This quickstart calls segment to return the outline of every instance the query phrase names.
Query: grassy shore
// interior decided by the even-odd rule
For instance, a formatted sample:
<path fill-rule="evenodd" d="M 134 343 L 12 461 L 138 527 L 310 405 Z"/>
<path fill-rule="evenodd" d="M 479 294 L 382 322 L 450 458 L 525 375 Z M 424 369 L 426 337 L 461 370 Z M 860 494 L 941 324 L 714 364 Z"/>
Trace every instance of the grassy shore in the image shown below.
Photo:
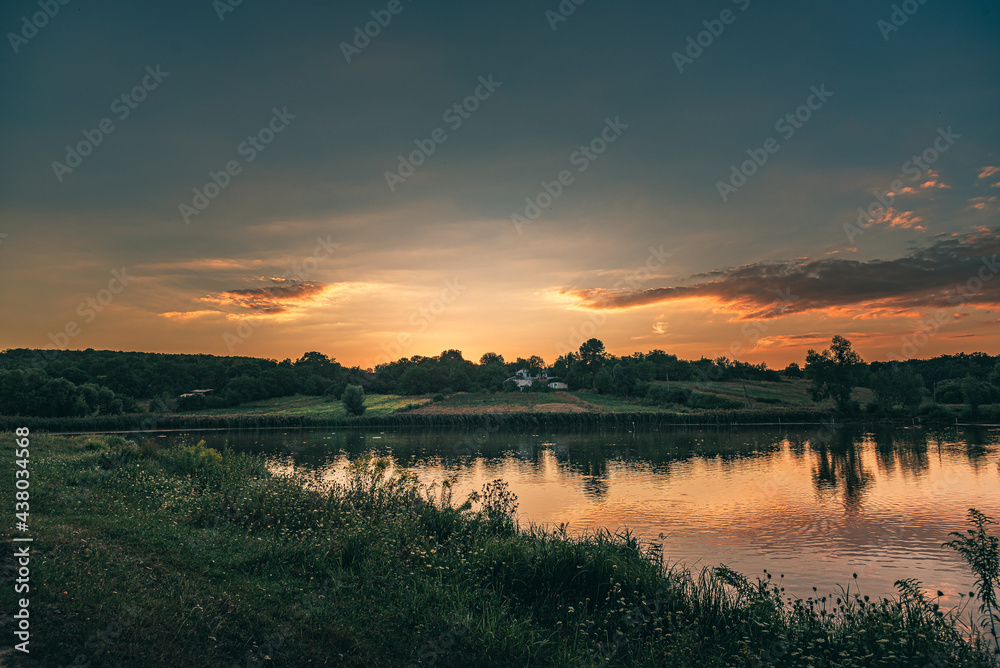
<path fill-rule="evenodd" d="M 111 435 L 71 438 L 37 436 L 31 444 L 31 653 L 28 659 L 8 653 L 0 662 L 42 666 L 424 666 L 991 666 L 983 637 L 968 641 L 958 620 L 904 582 L 898 599 L 869 602 L 853 590 L 804 601 L 785 601 L 778 582 L 751 582 L 726 568 L 694 572 L 663 567 L 659 548 L 626 534 L 572 537 L 516 526 L 515 499 L 501 482 L 490 484 L 473 504 L 452 503 L 446 489 L 423 490 L 414 479 L 386 470 L 386 462 L 360 460 L 342 486 L 310 486 L 268 474 L 260 458 L 192 446 L 163 449 Z M 14 611 L 13 574 L 8 567 L 2 605 Z M 13 543 L 3 540 L 3 564 L 12 564 Z M 5 478 L 14 480 L 12 456 L 4 459 Z M 12 485 L 2 494 L 4 507 L 13 508 Z M 11 616 L 3 615 L 5 636 L 11 638 Z M 14 443 L 12 434 L 0 434 L 3 443 Z"/>

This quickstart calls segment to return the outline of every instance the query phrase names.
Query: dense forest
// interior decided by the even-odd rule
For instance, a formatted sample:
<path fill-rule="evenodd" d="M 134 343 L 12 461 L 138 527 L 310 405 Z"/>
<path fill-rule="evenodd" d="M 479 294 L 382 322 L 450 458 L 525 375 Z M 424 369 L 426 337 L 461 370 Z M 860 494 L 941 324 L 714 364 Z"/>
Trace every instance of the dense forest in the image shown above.
<path fill-rule="evenodd" d="M 828 351 L 809 351 L 803 368 L 794 362 L 781 371 L 725 358 L 684 360 L 660 350 L 623 356 L 609 354 L 600 340 L 592 339 L 548 365 L 539 355 L 507 361 L 497 353 L 486 353 L 476 362 L 465 359 L 459 350 L 447 350 L 434 357 L 414 356 L 378 366 L 374 369 L 347 368 L 320 352 L 306 352 L 299 360 L 107 351 L 10 349 L 0 352 L 0 415 L 54 417 L 193 410 L 236 406 L 250 401 L 299 394 L 340 398 L 348 385 L 361 385 L 366 393 L 408 395 L 482 391 L 493 392 L 518 390 L 511 378 L 521 369 L 534 378 L 545 372 L 548 379 L 534 383 L 524 391 L 549 392 L 548 382 L 558 380 L 570 388 L 640 400 L 649 405 L 683 404 L 693 408 L 737 408 L 725 399 L 697 392 L 697 383 L 743 380 L 782 382 L 792 378 L 809 378 L 814 400 L 832 398 L 838 409 L 844 412 L 914 410 L 920 405 L 967 404 L 971 409 L 1000 400 L 1000 357 L 980 353 L 944 355 L 930 359 L 867 364 L 851 348 L 850 342 L 838 336 Z M 850 400 L 853 387 L 871 387 L 876 400 L 863 408 Z"/>

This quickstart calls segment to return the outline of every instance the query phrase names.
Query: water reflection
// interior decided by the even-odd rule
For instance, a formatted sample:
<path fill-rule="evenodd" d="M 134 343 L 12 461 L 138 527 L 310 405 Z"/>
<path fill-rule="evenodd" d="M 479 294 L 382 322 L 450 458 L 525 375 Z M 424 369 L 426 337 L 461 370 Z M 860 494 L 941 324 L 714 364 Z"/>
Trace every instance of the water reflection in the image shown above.
<path fill-rule="evenodd" d="M 633 432 L 515 434 L 438 430 L 391 431 L 324 430 L 199 433 L 188 440 L 204 438 L 212 447 L 222 447 L 226 440 L 237 449 L 265 453 L 286 472 L 330 477 L 362 453 L 373 451 L 412 471 L 428 484 L 454 475 L 456 501 L 497 477 L 505 479 L 518 496 L 520 520 L 554 526 L 569 521 L 571 532 L 627 526 L 646 538 L 666 534 L 665 554 L 670 561 L 713 565 L 722 562 L 753 576 L 765 568 L 785 573 L 788 591 L 809 595 L 813 585 L 831 590 L 857 572 L 866 594 L 889 594 L 896 579 L 915 576 L 929 587 L 949 592 L 967 591 L 972 579 L 958 556 L 941 547 L 949 532 L 964 530 L 966 509 L 973 506 L 1000 518 L 1000 470 L 997 465 L 1000 430 L 957 427 L 937 431 L 921 429 L 834 430 L 821 436 L 815 428 L 770 427 L 753 429 L 710 428 Z"/>
<path fill-rule="evenodd" d="M 860 450 L 865 441 L 856 434 L 842 429 L 834 433 L 830 443 L 820 442 L 811 446 L 816 458 L 813 468 L 813 480 L 819 493 L 841 493 L 843 506 L 850 512 L 856 511 L 862 500 L 864 492 L 873 479 L 871 473 L 866 470 Z"/>
<path fill-rule="evenodd" d="M 900 430 L 887 430 L 883 429 L 876 432 L 874 436 L 878 466 L 880 470 L 887 474 L 898 470 L 904 476 L 918 476 L 925 472 L 929 467 L 928 450 L 928 438 L 925 431 L 912 429 Z"/>

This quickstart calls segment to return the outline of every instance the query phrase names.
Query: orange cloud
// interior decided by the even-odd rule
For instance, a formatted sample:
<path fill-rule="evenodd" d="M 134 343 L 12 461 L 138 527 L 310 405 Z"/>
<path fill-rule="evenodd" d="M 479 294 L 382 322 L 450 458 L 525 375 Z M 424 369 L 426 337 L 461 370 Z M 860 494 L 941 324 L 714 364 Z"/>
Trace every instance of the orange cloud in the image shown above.
<path fill-rule="evenodd" d="M 269 278 L 273 285 L 257 288 L 247 288 L 224 291 L 212 296 L 203 297 L 200 301 L 218 304 L 224 307 L 233 307 L 261 315 L 275 315 L 287 312 L 290 308 L 311 301 L 326 290 L 328 286 L 315 282 L 281 278 Z"/>
<path fill-rule="evenodd" d="M 918 186 L 920 189 L 937 188 L 950 189 L 951 187 L 943 182 L 939 174 L 933 170 L 928 170 L 927 174 L 928 176 L 928 180 Z"/>
<path fill-rule="evenodd" d="M 984 166 L 978 176 L 977 182 L 986 180 L 996 175 L 1000 174 L 1000 166 Z M 992 184 L 994 188 L 1000 186 L 1000 182 Z"/>
<path fill-rule="evenodd" d="M 891 260 L 860 261 L 836 258 L 759 263 L 694 275 L 691 279 L 703 279 L 693 284 L 652 288 L 632 292 L 597 288 L 581 288 L 560 291 L 561 298 L 581 308 L 598 310 L 623 309 L 688 299 L 704 299 L 714 308 L 736 314 L 736 319 L 769 319 L 791 314 L 818 311 L 825 315 L 857 318 L 896 317 L 919 317 L 921 309 L 933 307 L 951 308 L 972 300 L 978 305 L 1000 305 L 1000 279 L 996 257 L 1000 252 L 1000 227 L 949 237 L 940 235 L 927 247 L 912 251 L 909 255 Z"/>
<path fill-rule="evenodd" d="M 918 224 L 924 220 L 914 212 L 910 211 L 897 211 L 894 207 L 890 207 L 884 211 L 875 219 L 875 223 L 888 223 L 891 228 L 915 229 L 919 231 L 923 231 L 927 228 Z"/>
<path fill-rule="evenodd" d="M 160 313 L 159 316 L 174 320 L 187 320 L 214 315 L 218 315 L 219 311 L 207 310 L 197 310 L 195 311 L 182 312 L 178 311 Z"/>
<path fill-rule="evenodd" d="M 994 197 L 979 197 L 969 200 L 971 208 L 973 208 L 981 211 L 986 209 L 990 205 L 998 205 L 1000 202 L 997 197 L 993 196 Z"/>

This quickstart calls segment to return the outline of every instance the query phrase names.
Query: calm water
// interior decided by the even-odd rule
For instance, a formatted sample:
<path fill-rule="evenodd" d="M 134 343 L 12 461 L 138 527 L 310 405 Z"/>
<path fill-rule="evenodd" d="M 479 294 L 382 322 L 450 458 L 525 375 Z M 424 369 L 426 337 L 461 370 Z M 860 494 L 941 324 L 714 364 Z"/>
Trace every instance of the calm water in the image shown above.
<path fill-rule="evenodd" d="M 456 500 L 496 478 L 504 478 L 518 497 L 520 521 L 554 526 L 567 521 L 570 532 L 627 527 L 648 539 L 664 534 L 666 559 L 697 567 L 722 563 L 753 577 L 767 571 L 783 575 L 787 593 L 800 596 L 831 593 L 857 573 L 862 593 L 877 596 L 891 594 L 895 579 L 918 578 L 928 591 L 944 590 L 946 606 L 958 604 L 958 591 L 970 591 L 973 580 L 957 553 L 941 546 L 951 531 L 964 531 L 966 511 L 972 506 L 1000 520 L 1000 428 L 966 428 L 932 431 L 915 428 L 880 432 L 836 433 L 823 446 L 816 428 L 785 429 L 680 429 L 641 433 L 629 432 L 529 434 L 356 430 L 213 432 L 159 438 L 199 440 L 219 448 L 227 441 L 234 449 L 266 453 L 273 470 L 291 474 L 309 472 L 335 478 L 349 461 L 372 450 L 415 472 L 427 484 L 455 475 Z"/>

